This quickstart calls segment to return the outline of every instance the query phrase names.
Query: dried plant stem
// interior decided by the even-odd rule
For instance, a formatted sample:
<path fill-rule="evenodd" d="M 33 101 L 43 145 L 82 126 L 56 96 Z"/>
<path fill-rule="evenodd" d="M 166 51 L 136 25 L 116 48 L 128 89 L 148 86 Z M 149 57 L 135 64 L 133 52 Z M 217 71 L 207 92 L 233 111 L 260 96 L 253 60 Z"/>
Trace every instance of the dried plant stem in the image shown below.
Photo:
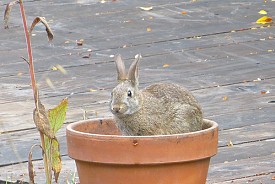
<path fill-rule="evenodd" d="M 35 76 L 34 69 L 32 52 L 31 43 L 30 37 L 28 29 L 27 22 L 24 9 L 23 2 L 22 0 L 19 0 L 20 10 L 23 23 L 24 30 L 27 47 L 28 57 L 29 66 L 29 70 L 33 92 L 34 97 L 35 101 L 36 101 L 37 101 L 38 93 L 36 86 Z M 46 176 L 46 183 L 49 184 L 51 183 L 51 169 L 49 166 L 48 158 L 47 157 L 45 151 L 46 151 L 45 147 L 44 136 L 42 132 L 40 131 L 39 130 L 41 142 L 41 145 L 44 153 L 43 154 L 43 158 Z M 35 102 L 36 107 L 38 108 L 37 103 L 38 102 Z"/>

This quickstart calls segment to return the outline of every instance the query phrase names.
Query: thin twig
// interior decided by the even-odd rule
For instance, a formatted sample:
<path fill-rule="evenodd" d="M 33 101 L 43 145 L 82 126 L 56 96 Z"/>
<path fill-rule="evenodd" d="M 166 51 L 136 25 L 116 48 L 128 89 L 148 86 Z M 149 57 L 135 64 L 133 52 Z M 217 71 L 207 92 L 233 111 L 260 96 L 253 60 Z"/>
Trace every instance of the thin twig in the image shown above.
<path fill-rule="evenodd" d="M 30 64 L 28 60 L 22 56 L 21 57 L 30 67 Z"/>

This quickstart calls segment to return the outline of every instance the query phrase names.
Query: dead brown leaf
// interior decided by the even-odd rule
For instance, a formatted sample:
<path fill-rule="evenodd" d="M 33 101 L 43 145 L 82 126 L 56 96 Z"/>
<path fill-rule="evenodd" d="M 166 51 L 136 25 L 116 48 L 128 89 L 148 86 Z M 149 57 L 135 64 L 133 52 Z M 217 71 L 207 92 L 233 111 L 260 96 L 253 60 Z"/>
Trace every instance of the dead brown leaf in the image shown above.
<path fill-rule="evenodd" d="M 273 176 L 272 176 L 271 180 L 275 180 L 275 175 Z"/>
<path fill-rule="evenodd" d="M 267 94 L 271 93 L 270 92 L 269 90 L 262 90 L 261 93 L 262 95 Z"/>
<path fill-rule="evenodd" d="M 29 178 L 29 182 L 30 184 L 34 184 L 34 169 L 32 161 L 32 151 L 29 152 L 28 160 L 28 164 Z"/>
<path fill-rule="evenodd" d="M 42 150 L 43 154 L 44 153 L 43 148 L 42 149 L 41 145 L 36 144 L 32 146 L 29 153 L 28 160 L 28 164 L 29 180 L 29 184 L 34 184 L 34 175 L 35 177 L 34 169 L 32 161 L 32 151 L 34 147 L 39 146 Z"/>
<path fill-rule="evenodd" d="M 35 93 L 37 93 L 36 96 L 37 99 L 35 99 L 36 105 L 36 107 L 33 112 L 33 119 L 36 126 L 38 130 L 50 138 L 54 139 L 53 138 L 55 137 L 53 132 L 51 131 L 50 127 L 50 123 L 44 106 L 41 102 L 38 96 L 38 92 Z"/>
<path fill-rule="evenodd" d="M 76 43 L 78 46 L 82 46 L 84 42 L 84 39 L 79 39 L 81 40 L 77 40 Z"/>
<path fill-rule="evenodd" d="M 6 7 L 4 15 L 4 25 L 5 29 L 8 29 L 9 28 L 8 24 L 11 10 L 13 5 L 20 3 L 18 2 L 20 1 L 16 0 L 14 1 L 13 1 L 7 4 Z"/>
<path fill-rule="evenodd" d="M 49 42 L 50 41 L 52 41 L 53 37 L 53 33 L 50 27 L 44 17 L 37 17 L 34 19 L 29 31 L 29 33 L 30 35 L 36 25 L 40 22 L 43 23 L 43 24 L 46 28 L 46 30 Z"/>
<path fill-rule="evenodd" d="M 83 56 L 82 58 L 86 58 L 86 59 L 91 57 L 91 53 L 88 54 Z"/>

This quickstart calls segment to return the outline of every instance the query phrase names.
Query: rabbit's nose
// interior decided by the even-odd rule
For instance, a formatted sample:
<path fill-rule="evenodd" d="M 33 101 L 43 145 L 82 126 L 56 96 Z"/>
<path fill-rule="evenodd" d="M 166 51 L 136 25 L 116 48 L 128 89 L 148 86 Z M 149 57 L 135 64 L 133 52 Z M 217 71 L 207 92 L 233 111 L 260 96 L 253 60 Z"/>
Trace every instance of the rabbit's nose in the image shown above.
<path fill-rule="evenodd" d="M 114 106 L 112 107 L 114 108 L 112 108 L 114 112 L 118 113 L 121 109 L 122 108 L 118 105 Z"/>

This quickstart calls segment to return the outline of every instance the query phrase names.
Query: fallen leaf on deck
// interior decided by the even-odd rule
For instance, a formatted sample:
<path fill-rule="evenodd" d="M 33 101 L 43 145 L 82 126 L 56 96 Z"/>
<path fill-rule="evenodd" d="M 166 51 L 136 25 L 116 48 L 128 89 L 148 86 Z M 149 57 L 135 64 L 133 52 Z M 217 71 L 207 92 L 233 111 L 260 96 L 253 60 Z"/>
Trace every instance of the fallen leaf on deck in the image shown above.
<path fill-rule="evenodd" d="M 148 11 L 152 10 L 154 8 L 151 6 L 149 7 L 139 7 L 141 10 Z"/>
<path fill-rule="evenodd" d="M 82 46 L 84 42 L 84 39 L 79 39 L 81 40 L 77 40 L 76 42 L 78 46 Z"/>
<path fill-rule="evenodd" d="M 180 13 L 184 15 L 185 14 L 187 14 L 187 12 L 183 11 Z"/>
<path fill-rule="evenodd" d="M 88 55 L 85 55 L 81 58 L 90 58 L 91 54 L 89 53 Z"/>
<path fill-rule="evenodd" d="M 233 147 L 233 141 L 232 143 L 231 139 L 227 145 L 229 147 Z"/>
<path fill-rule="evenodd" d="M 262 89 L 261 94 L 269 94 L 271 92 L 268 90 L 263 90 Z"/>
<path fill-rule="evenodd" d="M 268 14 L 267 13 L 265 10 L 261 10 L 257 13 L 264 15 Z"/>
<path fill-rule="evenodd" d="M 267 16 L 264 16 L 260 18 L 255 22 L 258 24 L 263 24 L 272 23 L 273 19 L 272 18 Z"/>
<path fill-rule="evenodd" d="M 152 30 L 152 29 L 148 27 L 147 30 L 147 32 L 151 32 Z"/>
<path fill-rule="evenodd" d="M 272 176 L 271 180 L 275 180 L 275 175 L 273 176 Z"/>
<path fill-rule="evenodd" d="M 275 51 L 270 49 L 268 50 L 267 51 L 267 52 L 271 52 Z"/>
<path fill-rule="evenodd" d="M 165 67 L 169 67 L 171 65 L 167 64 L 165 64 L 163 65 L 164 69 Z"/>
<path fill-rule="evenodd" d="M 228 100 L 228 96 L 224 96 L 223 99 L 223 101 L 227 101 Z"/>

